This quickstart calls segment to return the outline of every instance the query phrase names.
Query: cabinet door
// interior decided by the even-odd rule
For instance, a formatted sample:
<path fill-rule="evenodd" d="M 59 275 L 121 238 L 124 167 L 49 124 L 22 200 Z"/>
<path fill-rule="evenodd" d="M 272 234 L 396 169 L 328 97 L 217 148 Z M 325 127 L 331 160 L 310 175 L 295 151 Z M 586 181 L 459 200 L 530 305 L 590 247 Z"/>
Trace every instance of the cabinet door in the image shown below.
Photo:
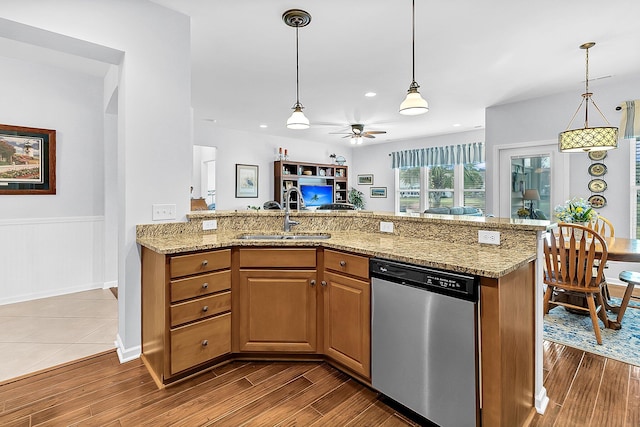
<path fill-rule="evenodd" d="M 365 377 L 370 379 L 371 342 L 370 297 L 370 286 L 369 282 L 331 273 L 325 271 L 324 302 L 324 353 L 331 358 Z"/>
<path fill-rule="evenodd" d="M 238 296 L 240 301 L 239 320 L 239 342 L 241 351 L 257 351 L 316 352 L 316 270 L 298 270 L 283 271 L 269 270 L 241 270 Z"/>

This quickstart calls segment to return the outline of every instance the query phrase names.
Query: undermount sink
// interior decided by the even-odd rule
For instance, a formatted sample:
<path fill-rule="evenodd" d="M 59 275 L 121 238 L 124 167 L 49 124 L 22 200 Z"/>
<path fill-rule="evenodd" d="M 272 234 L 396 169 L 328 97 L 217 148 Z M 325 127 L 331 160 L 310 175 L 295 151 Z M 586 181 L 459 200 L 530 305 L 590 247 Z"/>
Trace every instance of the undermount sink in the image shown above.
<path fill-rule="evenodd" d="M 322 234 L 242 234 L 238 236 L 238 239 L 247 240 L 309 240 L 328 239 L 332 236 L 329 234 L 320 233 Z"/>

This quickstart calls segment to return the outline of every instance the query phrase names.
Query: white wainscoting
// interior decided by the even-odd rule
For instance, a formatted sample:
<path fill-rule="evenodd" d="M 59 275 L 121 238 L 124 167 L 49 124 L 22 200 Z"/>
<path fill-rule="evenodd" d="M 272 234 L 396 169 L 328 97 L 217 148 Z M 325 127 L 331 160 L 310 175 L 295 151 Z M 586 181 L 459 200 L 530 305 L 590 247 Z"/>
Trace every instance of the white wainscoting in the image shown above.
<path fill-rule="evenodd" d="M 90 217 L 74 217 L 0 220 L 0 305 L 71 293 L 104 287 L 105 282 L 104 259 L 104 216 L 92 216 Z"/>

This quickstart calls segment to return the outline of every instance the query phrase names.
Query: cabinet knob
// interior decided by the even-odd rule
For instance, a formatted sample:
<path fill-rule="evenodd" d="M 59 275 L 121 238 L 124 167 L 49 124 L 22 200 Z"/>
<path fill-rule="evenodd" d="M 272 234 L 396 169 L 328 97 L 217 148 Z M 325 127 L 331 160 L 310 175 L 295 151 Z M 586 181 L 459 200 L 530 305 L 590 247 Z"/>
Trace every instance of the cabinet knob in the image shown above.
<path fill-rule="evenodd" d="M 203 312 L 207 312 L 208 310 L 208 306 L 204 306 L 202 309 Z"/>
<path fill-rule="evenodd" d="M 323 280 L 322 282 L 321 280 L 321 284 L 324 288 L 325 287 L 327 286 L 327 282 Z"/>
<path fill-rule="evenodd" d="M 345 265 L 346 267 L 346 261 L 342 260 L 340 262 L 340 266 L 344 267 Z"/>
<path fill-rule="evenodd" d="M 202 286 L 202 288 L 206 290 L 207 288 L 208 290 L 208 283 L 203 283 Z"/>
<path fill-rule="evenodd" d="M 208 265 L 208 260 L 203 260 L 202 262 L 202 266 L 204 267 Z"/>
<path fill-rule="evenodd" d="M 208 339 L 207 341 L 206 339 L 202 341 L 201 345 L 204 347 L 206 347 L 208 344 Z"/>
<path fill-rule="evenodd" d="M 313 280 L 310 281 L 310 285 L 313 286 L 317 285 L 316 284 L 316 280 L 311 279 Z"/>

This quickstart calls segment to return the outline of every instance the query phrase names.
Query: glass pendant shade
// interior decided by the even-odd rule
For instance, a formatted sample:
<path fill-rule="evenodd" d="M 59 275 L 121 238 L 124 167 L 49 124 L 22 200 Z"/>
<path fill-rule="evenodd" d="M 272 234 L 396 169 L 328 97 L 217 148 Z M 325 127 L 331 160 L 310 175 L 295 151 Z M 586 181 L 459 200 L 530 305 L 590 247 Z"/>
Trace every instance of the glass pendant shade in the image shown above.
<path fill-rule="evenodd" d="M 429 110 L 427 101 L 421 96 L 416 87 L 412 84 L 404 101 L 401 103 L 399 112 L 404 115 L 417 115 L 426 113 Z"/>
<path fill-rule="evenodd" d="M 295 104 L 294 111 L 287 121 L 287 128 L 292 129 L 307 129 L 311 126 L 309 120 L 302 111 L 302 106 L 299 104 Z"/>

